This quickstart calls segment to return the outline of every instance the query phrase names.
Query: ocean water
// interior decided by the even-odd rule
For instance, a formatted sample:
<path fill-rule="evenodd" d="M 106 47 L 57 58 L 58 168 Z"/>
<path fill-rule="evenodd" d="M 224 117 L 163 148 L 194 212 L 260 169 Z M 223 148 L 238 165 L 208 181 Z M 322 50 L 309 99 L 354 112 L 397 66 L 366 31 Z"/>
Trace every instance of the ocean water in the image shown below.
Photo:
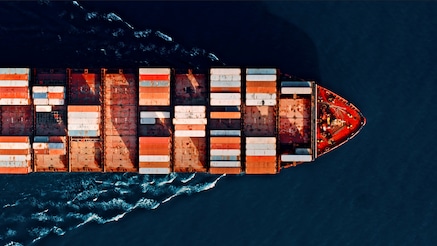
<path fill-rule="evenodd" d="M 257 66 L 276 66 L 284 72 L 308 79 L 312 79 L 343 96 L 359 107 L 367 118 L 367 124 L 360 134 L 343 146 L 310 164 L 286 170 L 275 176 L 226 176 L 177 174 L 161 177 L 126 174 L 34 174 L 27 176 L 0 176 L 0 245 L 241 245 L 436 245 L 437 159 L 434 153 L 436 80 L 437 4 L 433 2 L 373 2 L 224 2 L 127 2 L 83 2 L 78 3 L 41 1 L 33 3 L 2 3 L 0 10 L 0 43 L 2 47 L 1 66 L 79 66 L 162 65 L 203 69 L 212 65 Z"/>

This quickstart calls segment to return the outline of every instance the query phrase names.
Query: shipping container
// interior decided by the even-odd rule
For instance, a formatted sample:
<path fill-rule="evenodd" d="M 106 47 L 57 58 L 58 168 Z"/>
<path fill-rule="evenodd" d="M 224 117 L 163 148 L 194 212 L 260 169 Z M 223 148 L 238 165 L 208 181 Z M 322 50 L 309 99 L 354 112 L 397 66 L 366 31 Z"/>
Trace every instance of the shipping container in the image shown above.
<path fill-rule="evenodd" d="M 275 144 L 276 142 L 276 137 L 246 137 L 246 144 L 260 144 L 264 143 L 269 144 Z"/>
<path fill-rule="evenodd" d="M 284 162 L 309 162 L 313 160 L 312 155 L 281 155 L 281 161 Z"/>
<path fill-rule="evenodd" d="M 100 131 L 98 130 L 87 130 L 89 131 L 83 130 L 68 130 L 68 135 L 72 137 L 96 137 L 100 136 Z"/>
<path fill-rule="evenodd" d="M 69 124 L 68 127 L 69 130 L 81 130 L 88 131 L 93 130 L 97 130 L 101 127 L 97 124 Z"/>
<path fill-rule="evenodd" d="M 174 136 L 177 137 L 205 137 L 206 135 L 206 134 L 205 130 L 177 130 L 174 132 Z"/>
<path fill-rule="evenodd" d="M 275 68 L 247 68 L 246 70 L 246 74 L 249 75 L 260 75 L 258 74 L 267 75 L 276 75 L 277 71 Z"/>
<path fill-rule="evenodd" d="M 206 127 L 205 125 L 191 125 L 177 124 L 179 125 L 175 125 L 174 127 L 176 131 L 179 130 L 201 130 L 205 131 Z"/>
<path fill-rule="evenodd" d="M 240 174 L 241 172 L 241 167 L 230 167 L 232 168 L 226 167 L 210 167 L 209 172 L 209 173 L 214 174 Z"/>
<path fill-rule="evenodd" d="M 68 114 L 68 119 L 89 119 L 93 120 L 100 119 L 100 112 L 85 112 L 69 111 Z"/>
<path fill-rule="evenodd" d="M 169 162 L 170 160 L 170 155 L 140 155 L 139 158 L 139 162 Z"/>
<path fill-rule="evenodd" d="M 240 156 L 239 155 L 235 156 L 231 155 L 210 155 L 210 160 L 213 161 L 238 161 L 240 160 Z"/>
<path fill-rule="evenodd" d="M 239 93 L 210 93 L 210 97 L 212 101 L 212 99 L 223 100 L 240 100 L 241 98 L 241 94 Z"/>
<path fill-rule="evenodd" d="M 29 99 L 25 99 L 9 98 L 0 98 L 0 105 L 28 105 L 30 104 L 30 100 Z"/>
<path fill-rule="evenodd" d="M 63 86 L 48 86 L 48 92 L 55 93 L 64 93 L 65 87 Z"/>
<path fill-rule="evenodd" d="M 49 103 L 48 99 L 43 99 L 37 98 L 39 99 L 34 99 L 33 101 L 34 105 L 49 105 Z"/>
<path fill-rule="evenodd" d="M 213 143 L 211 141 L 210 145 L 210 148 L 213 149 L 240 149 L 240 143 Z"/>
<path fill-rule="evenodd" d="M 171 172 L 171 169 L 169 168 L 151 168 L 141 167 L 143 168 L 139 168 L 139 174 L 167 174 Z"/>
<path fill-rule="evenodd" d="M 159 96 L 159 98 L 150 99 L 142 98 L 139 99 L 139 105 L 144 106 L 169 106 L 170 104 L 170 100 L 168 95 L 167 98 L 163 98 L 162 96 Z"/>
<path fill-rule="evenodd" d="M 210 92 L 218 92 L 216 93 L 225 92 L 230 92 L 234 93 L 241 92 L 241 88 L 239 87 L 211 87 L 210 90 Z"/>
<path fill-rule="evenodd" d="M 171 164 L 171 162 L 139 162 L 139 168 L 170 168 Z"/>
<path fill-rule="evenodd" d="M 100 113 L 100 106 L 92 105 L 68 105 L 68 111 L 71 112 L 96 112 Z"/>
<path fill-rule="evenodd" d="M 32 144 L 32 148 L 35 149 L 48 149 L 48 143 L 35 142 Z"/>
<path fill-rule="evenodd" d="M 246 87 L 246 93 L 276 93 L 276 87 Z"/>
<path fill-rule="evenodd" d="M 281 83 L 281 87 L 311 87 L 312 83 L 309 81 L 282 81 Z"/>
<path fill-rule="evenodd" d="M 90 71 L 87 69 L 86 71 L 82 70 L 78 71 L 72 71 L 70 76 L 69 87 L 69 100 L 71 104 L 83 104 L 87 105 L 94 104 L 99 104 L 101 91 L 101 83 L 100 70 Z"/>
<path fill-rule="evenodd" d="M 241 136 L 241 131 L 239 130 L 210 130 L 210 135 L 213 136 Z"/>
<path fill-rule="evenodd" d="M 251 149 L 246 149 L 246 156 L 276 156 L 276 150 L 267 150 Z"/>
<path fill-rule="evenodd" d="M 223 74 L 211 74 L 210 79 L 212 81 L 218 81 L 222 82 L 227 81 L 241 81 L 241 75 Z"/>
<path fill-rule="evenodd" d="M 48 98 L 51 99 L 64 99 L 65 97 L 64 98 L 64 94 L 63 92 L 57 93 L 59 92 L 48 92 L 47 95 Z"/>
<path fill-rule="evenodd" d="M 29 161 L 31 160 L 31 156 L 29 154 L 27 155 L 0 155 L 0 162 L 24 162 Z"/>
<path fill-rule="evenodd" d="M 47 136 L 34 136 L 34 143 L 45 143 L 49 142 L 49 137 Z"/>
<path fill-rule="evenodd" d="M 276 135 L 276 108 L 269 106 L 246 106 L 244 117 L 244 132 L 246 136 L 261 137 L 263 136 L 268 137 Z"/>
<path fill-rule="evenodd" d="M 180 113 L 187 112 L 185 113 L 192 112 L 204 112 L 206 111 L 206 107 L 204 106 L 195 106 L 191 105 L 187 106 L 183 106 L 179 105 L 174 107 L 175 112 L 182 112 Z"/>
<path fill-rule="evenodd" d="M 36 106 L 35 109 L 36 112 L 51 112 L 52 110 L 52 106 L 48 105 L 38 105 L 40 106 Z"/>
<path fill-rule="evenodd" d="M 141 91 L 141 87 L 170 87 L 170 81 L 162 81 L 156 80 L 154 81 L 141 81 L 140 80 L 139 85 Z"/>
<path fill-rule="evenodd" d="M 246 105 L 249 106 L 275 106 L 276 104 L 276 99 L 269 99 L 251 100 L 247 99 L 246 101 Z"/>
<path fill-rule="evenodd" d="M 237 156 L 241 154 L 241 151 L 238 149 L 214 149 L 210 150 L 210 155 L 213 156 Z"/>
<path fill-rule="evenodd" d="M 3 174 L 28 174 L 30 171 L 30 167 L 1 167 L 0 165 L 0 173 Z"/>
<path fill-rule="evenodd" d="M 239 106 L 241 105 L 241 101 L 238 99 L 239 100 L 235 100 L 217 99 L 211 99 L 210 102 L 211 105 L 214 106 Z"/>
<path fill-rule="evenodd" d="M 174 117 L 173 122 L 174 125 L 179 124 L 201 124 L 205 125 L 207 124 L 207 120 L 206 118 L 200 119 L 179 119 L 175 118 Z"/>
<path fill-rule="evenodd" d="M 211 137 L 210 139 L 210 143 L 226 143 L 239 144 L 241 143 L 241 139 L 238 137 Z"/>
<path fill-rule="evenodd" d="M 105 171 L 108 172 L 138 172 L 138 150 L 137 141 L 138 137 L 136 135 L 107 135 L 104 137 Z"/>
<path fill-rule="evenodd" d="M 145 124 L 152 125 L 156 124 L 156 118 L 141 118 L 140 120 L 140 124 Z"/>
<path fill-rule="evenodd" d="M 276 94 L 272 93 L 246 93 L 246 100 L 261 100 L 276 99 Z"/>
<path fill-rule="evenodd" d="M 0 123 L 1 131 L 1 135 L 24 136 L 28 136 L 33 134 L 33 110 L 31 106 L 8 106 L 1 108 L 0 116 L 1 125 Z"/>
<path fill-rule="evenodd" d="M 174 117 L 180 119 L 201 119 L 206 117 L 206 116 L 205 112 L 175 112 Z"/>
<path fill-rule="evenodd" d="M 240 161 L 211 161 L 210 163 L 210 167 L 241 167 L 241 165 Z"/>
<path fill-rule="evenodd" d="M 253 87 L 267 87 L 274 88 L 276 92 L 277 82 L 275 81 L 249 81 L 249 79 L 246 83 L 246 90 Z M 257 93 L 255 92 L 249 92 L 252 93 Z"/>
<path fill-rule="evenodd" d="M 30 69 L 28 68 L 0 68 L 0 74 L 3 75 L 28 75 L 30 71 Z"/>
<path fill-rule="evenodd" d="M 222 88 L 223 87 L 236 87 L 240 88 L 241 86 L 241 81 L 210 81 L 210 86 L 211 88 L 216 87 Z"/>
<path fill-rule="evenodd" d="M 73 172 L 102 172 L 103 170 L 101 160 L 102 150 L 102 146 L 99 138 L 71 138 L 69 142 L 69 158 L 70 170 Z"/>
<path fill-rule="evenodd" d="M 241 117 L 241 113 L 239 112 L 210 112 L 210 118 L 213 119 L 240 119 Z"/>
<path fill-rule="evenodd" d="M 23 87 L 27 88 L 29 83 L 28 80 L 2 80 L 0 77 L 0 88 L 7 87 Z"/>
<path fill-rule="evenodd" d="M 139 88 L 140 98 L 148 98 L 149 94 L 153 94 L 164 95 L 169 96 L 170 90 L 170 88 L 168 87 L 141 87 Z"/>
<path fill-rule="evenodd" d="M 64 150 L 49 150 L 52 152 L 45 155 L 35 155 L 35 167 L 34 167 L 36 172 L 67 172 L 68 170 L 68 164 L 67 157 Z"/>
<path fill-rule="evenodd" d="M 282 87 L 281 89 L 281 93 L 284 94 L 312 94 L 313 89 L 310 86 L 309 88 L 305 87 Z"/>
<path fill-rule="evenodd" d="M 240 75 L 241 73 L 241 69 L 239 68 L 210 68 L 210 74 L 213 75 Z"/>
<path fill-rule="evenodd" d="M 170 74 L 170 68 L 139 68 L 139 73 L 140 75 L 147 74 Z"/>
<path fill-rule="evenodd" d="M 266 163 L 268 162 L 264 163 L 247 163 L 245 173 L 248 174 L 276 174 L 277 172 L 277 167 L 275 162 Z"/>
<path fill-rule="evenodd" d="M 0 155 L 28 155 L 30 153 L 30 149 L 0 149 Z"/>
<path fill-rule="evenodd" d="M 141 146 L 139 150 L 139 155 L 168 155 L 170 154 L 170 150 L 168 145 L 166 146 L 152 146 L 154 145 L 146 147 L 147 146 Z"/>
<path fill-rule="evenodd" d="M 154 80 L 163 81 L 170 80 L 170 74 L 140 74 L 139 76 L 139 80 L 141 81 L 145 81 Z"/>
<path fill-rule="evenodd" d="M 276 148 L 276 144 L 274 143 L 246 143 L 246 149 L 249 150 L 275 150 Z"/>
<path fill-rule="evenodd" d="M 40 93 L 47 93 L 48 91 L 48 86 L 33 86 L 32 89 L 33 94 Z"/>
<path fill-rule="evenodd" d="M 0 136 L 0 143 L 29 143 L 29 137 L 27 136 Z"/>
<path fill-rule="evenodd" d="M 170 112 L 158 111 L 141 111 L 140 114 L 140 118 L 170 118 Z"/>
<path fill-rule="evenodd" d="M 168 137 L 139 137 L 139 141 L 140 145 L 142 144 L 146 144 L 148 143 L 152 144 L 156 143 L 159 144 L 170 143 L 170 138 Z"/>
<path fill-rule="evenodd" d="M 246 75 L 246 81 L 275 81 L 276 84 L 277 76 L 275 75 L 252 75 L 248 74 L 250 75 Z"/>

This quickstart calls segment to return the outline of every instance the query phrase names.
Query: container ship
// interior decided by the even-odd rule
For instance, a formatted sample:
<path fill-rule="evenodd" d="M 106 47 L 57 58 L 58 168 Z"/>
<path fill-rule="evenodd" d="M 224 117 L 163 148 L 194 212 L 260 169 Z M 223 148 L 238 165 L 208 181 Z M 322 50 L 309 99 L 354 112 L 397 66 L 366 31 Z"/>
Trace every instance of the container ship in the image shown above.
<path fill-rule="evenodd" d="M 74 69 L 0 68 L 0 174 L 26 174 L 34 172 L 136 172 L 142 174 L 167 174 L 173 172 L 207 172 L 213 174 L 275 174 L 285 168 L 312 161 L 340 146 L 356 135 L 366 123 L 365 117 L 355 106 L 337 94 L 311 81 L 306 81 L 282 74 L 278 68 L 215 67 L 203 72 L 165 68 L 140 67 L 119 69 Z"/>

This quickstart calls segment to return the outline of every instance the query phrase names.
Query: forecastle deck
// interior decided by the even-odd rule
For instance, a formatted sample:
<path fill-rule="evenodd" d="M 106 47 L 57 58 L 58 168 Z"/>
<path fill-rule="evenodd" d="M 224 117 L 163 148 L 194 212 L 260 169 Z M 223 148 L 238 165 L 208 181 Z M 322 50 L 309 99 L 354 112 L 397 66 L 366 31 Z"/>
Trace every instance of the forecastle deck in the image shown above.
<path fill-rule="evenodd" d="M 168 68 L 108 69 L 48 69 L 2 68 L 0 74 L 0 173 L 61 172 L 138 172 L 142 174 L 164 174 L 172 172 L 209 172 L 215 174 L 275 174 L 283 168 L 311 161 L 346 141 L 360 130 L 365 121 L 358 109 L 339 96 L 310 81 L 289 81 L 282 78 L 278 70 L 273 68 L 212 68 L 206 73 L 181 72 Z"/>

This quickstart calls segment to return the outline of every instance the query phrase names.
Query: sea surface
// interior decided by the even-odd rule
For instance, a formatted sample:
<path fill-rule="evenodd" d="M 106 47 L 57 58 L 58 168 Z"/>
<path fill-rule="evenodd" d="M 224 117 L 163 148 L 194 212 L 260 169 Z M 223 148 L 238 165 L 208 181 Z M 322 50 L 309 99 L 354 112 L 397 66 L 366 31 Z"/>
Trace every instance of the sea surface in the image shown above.
<path fill-rule="evenodd" d="M 182 68 L 206 69 L 210 66 L 274 66 L 286 73 L 317 82 L 343 96 L 360 108 L 367 119 L 367 124 L 359 135 L 343 146 L 309 164 L 285 170 L 273 176 L 182 174 L 162 176 L 127 174 L 33 174 L 26 176 L 0 176 L 0 245 L 437 245 L 437 159 L 435 154 L 437 98 L 437 3 L 432 1 L 362 1 L 212 2 L 140 2 L 60 2 L 39 1 L 35 2 L 0 2 L 0 67 L 71 67 L 166 66 Z"/>

